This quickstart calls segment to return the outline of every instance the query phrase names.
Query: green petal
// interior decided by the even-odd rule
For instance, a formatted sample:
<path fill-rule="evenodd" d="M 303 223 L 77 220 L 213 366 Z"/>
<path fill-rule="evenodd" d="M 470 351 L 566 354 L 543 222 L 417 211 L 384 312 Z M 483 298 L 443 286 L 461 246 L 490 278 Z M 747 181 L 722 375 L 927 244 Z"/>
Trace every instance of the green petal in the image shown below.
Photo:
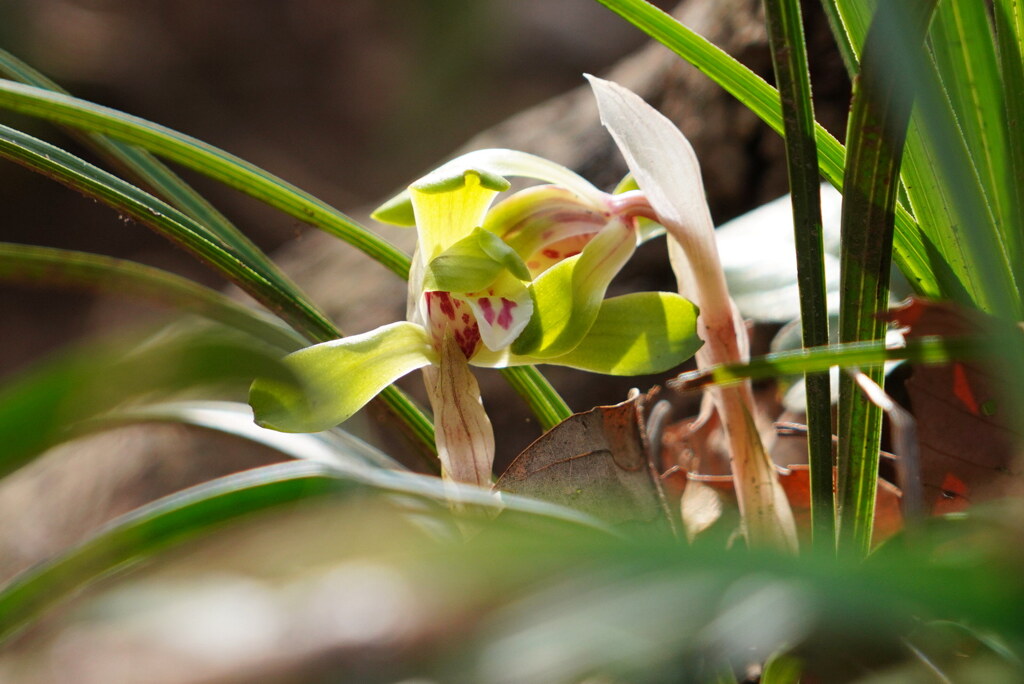
<path fill-rule="evenodd" d="M 561 165 L 531 154 L 505 149 L 486 149 L 468 153 L 448 162 L 423 178 L 414 185 L 420 187 L 444 187 L 446 183 L 455 182 L 464 175 L 467 170 L 473 169 L 489 178 L 524 177 L 562 186 L 594 202 L 600 202 L 602 193 L 582 177 Z M 410 192 L 406 191 L 388 201 L 371 215 L 374 219 L 382 222 L 405 226 L 417 225 L 410 203 Z"/>
<path fill-rule="evenodd" d="M 489 211 L 483 228 L 498 235 L 521 256 L 532 274 L 539 274 L 562 259 L 580 252 L 587 242 L 608 223 L 611 214 L 604 205 L 595 205 L 564 188 L 549 185 L 527 188 L 505 199 Z"/>
<path fill-rule="evenodd" d="M 496 183 L 493 176 L 472 169 L 464 171 L 461 179 L 447 179 L 443 182 L 431 183 L 417 183 L 409 189 L 419 236 L 419 257 L 428 263 L 449 248 L 472 233 L 474 229 L 482 224 L 486 213 L 495 195 L 507 186 Z"/>
<path fill-rule="evenodd" d="M 610 375 L 641 375 L 663 372 L 676 366 L 693 356 L 703 343 L 696 334 L 697 307 L 677 294 L 661 292 L 643 292 L 624 295 L 605 300 L 593 325 L 580 343 L 570 352 L 560 357 L 544 359 L 544 363 L 559 365 Z"/>
<path fill-rule="evenodd" d="M 391 383 L 410 372 L 436 361 L 436 356 L 422 327 L 408 322 L 398 322 L 363 334 L 315 345 L 286 356 L 284 361 L 302 381 L 301 389 L 271 379 L 258 379 L 251 386 L 249 399 L 258 425 L 285 432 L 318 432 L 332 427 L 346 420 Z"/>
<path fill-rule="evenodd" d="M 564 354 L 572 349 L 587 333 L 597 316 L 608 285 L 636 249 L 635 233 L 631 227 L 616 219 L 603 228 L 586 246 L 581 254 L 563 260 L 540 275 L 531 286 L 535 304 L 534 315 L 529 324 L 513 345 L 512 350 L 515 354 L 533 356 L 539 359 L 547 359 Z"/>
<path fill-rule="evenodd" d="M 499 237 L 478 227 L 472 234 L 455 243 L 427 264 L 423 286 L 423 290 L 437 290 L 453 292 L 471 292 L 484 289 L 491 285 L 503 270 L 507 270 L 519 280 L 530 280 L 530 275 L 525 264 L 518 254 Z"/>

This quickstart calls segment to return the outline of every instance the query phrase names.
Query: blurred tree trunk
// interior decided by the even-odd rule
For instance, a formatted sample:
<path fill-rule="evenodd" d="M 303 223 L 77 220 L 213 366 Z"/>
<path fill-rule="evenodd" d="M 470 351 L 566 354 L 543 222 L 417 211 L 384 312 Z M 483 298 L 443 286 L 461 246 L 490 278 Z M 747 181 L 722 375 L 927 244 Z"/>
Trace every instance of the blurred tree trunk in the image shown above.
<path fill-rule="evenodd" d="M 155 498 L 216 476 L 270 462 L 279 456 L 251 445 L 182 428 L 152 425 L 124 429 L 65 446 L 9 479 L 0 490 L 0 518 L 9 522 L 0 541 L 0 580 L 76 541 L 107 520 Z M 707 191 L 716 220 L 721 221 L 785 192 L 784 151 L 780 140 L 743 107 L 695 69 L 661 46 L 652 45 L 625 59 L 604 76 L 630 87 L 676 121 L 692 142 L 702 163 Z M 346 332 L 358 332 L 404 317 L 405 285 L 351 247 L 315 230 L 279 253 L 281 263 Z M 503 146 L 532 152 L 574 168 L 602 187 L 613 186 L 625 172 L 624 164 L 601 126 L 588 88 L 582 87 L 516 115 L 470 140 L 463 150 Z M 675 10 L 677 18 L 768 79 L 772 67 L 760 15 L 760 0 L 687 0 Z M 835 133 L 842 126 L 848 94 L 841 63 L 833 53 L 823 17 L 808 16 L 811 62 L 819 67 L 815 96 L 820 120 Z M 508 458 L 540 433 L 515 397 L 491 398 L 497 385 L 488 374 L 485 392 Z M 565 376 L 556 371 L 549 374 L 578 411 L 587 408 L 572 397 L 591 403 L 618 401 L 630 385 L 648 386 L 658 379 L 613 381 L 595 376 Z M 642 250 L 639 264 L 619 278 L 627 289 L 673 289 L 670 272 L 660 250 Z M 382 232 L 396 243 L 411 249 L 414 233 L 385 227 Z"/>

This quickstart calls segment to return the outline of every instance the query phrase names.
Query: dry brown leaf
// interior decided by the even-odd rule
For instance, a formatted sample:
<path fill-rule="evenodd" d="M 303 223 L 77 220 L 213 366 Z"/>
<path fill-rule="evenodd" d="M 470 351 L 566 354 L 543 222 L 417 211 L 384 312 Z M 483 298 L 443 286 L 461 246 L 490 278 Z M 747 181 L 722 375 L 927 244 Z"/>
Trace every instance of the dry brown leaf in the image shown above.
<path fill-rule="evenodd" d="M 993 499 L 1024 494 L 1024 480 L 1020 466 L 1019 451 L 1024 435 L 997 398 L 998 382 L 990 370 L 976 363 L 956 362 L 947 365 L 915 366 L 907 388 L 916 420 L 920 448 L 921 468 L 926 504 L 936 514 L 963 510 L 970 504 Z M 905 304 L 889 312 L 887 319 L 909 328 L 908 338 L 930 335 L 957 336 L 984 334 L 985 328 L 994 324 L 983 315 L 948 302 L 935 302 L 913 297 Z"/>
<path fill-rule="evenodd" d="M 597 407 L 589 411 L 573 415 L 540 437 L 514 460 L 495 485 L 498 490 L 524 495 L 573 508 L 615 525 L 634 523 L 657 523 L 671 525 L 657 476 L 650 465 L 643 416 L 645 397 L 638 396 L 615 405 Z"/>

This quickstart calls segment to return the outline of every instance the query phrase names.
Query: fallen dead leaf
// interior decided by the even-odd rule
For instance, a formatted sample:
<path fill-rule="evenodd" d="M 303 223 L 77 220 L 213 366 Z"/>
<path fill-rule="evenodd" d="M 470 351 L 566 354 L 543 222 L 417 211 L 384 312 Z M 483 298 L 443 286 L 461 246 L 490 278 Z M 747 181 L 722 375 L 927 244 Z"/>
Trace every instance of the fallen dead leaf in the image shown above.
<path fill-rule="evenodd" d="M 1024 494 L 1024 474 L 1021 469 L 1020 446 L 1024 441 L 1020 425 L 998 395 L 998 381 L 991 369 L 975 362 L 955 362 L 947 365 L 916 365 L 906 387 L 917 423 L 922 475 L 926 505 L 935 514 L 961 511 L 973 503 Z M 886 319 L 908 328 L 907 338 L 931 335 L 950 336 L 981 335 L 994 322 L 982 314 L 951 303 L 912 298 L 906 303 L 890 311 Z"/>
<path fill-rule="evenodd" d="M 645 396 L 640 395 L 611 406 L 600 406 L 586 412 L 575 414 L 550 430 L 523 451 L 511 464 L 494 486 L 498 490 L 523 495 L 573 508 L 615 525 L 641 523 L 673 526 L 657 476 L 649 462 L 647 437 L 644 425 Z"/>

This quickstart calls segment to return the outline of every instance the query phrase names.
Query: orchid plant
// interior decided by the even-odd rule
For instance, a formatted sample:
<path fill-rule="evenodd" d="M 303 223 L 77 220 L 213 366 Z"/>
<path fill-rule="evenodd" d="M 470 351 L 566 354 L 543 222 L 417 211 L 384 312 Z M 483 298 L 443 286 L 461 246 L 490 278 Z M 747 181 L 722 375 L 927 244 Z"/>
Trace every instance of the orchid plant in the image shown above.
<path fill-rule="evenodd" d="M 535 156 L 509 150 L 482 150 L 459 157 L 424 177 L 374 213 L 376 220 L 416 227 L 419 237 L 409 281 L 408 319 L 362 334 L 312 346 L 289 355 L 286 360 L 306 382 L 303 391 L 264 379 L 254 383 L 250 397 L 259 424 L 288 432 L 321 431 L 346 420 L 389 384 L 413 370 L 423 369 L 436 427 L 436 442 L 445 478 L 480 485 L 490 484 L 495 439 L 470 365 L 495 368 L 544 362 L 616 376 L 664 372 L 691 357 L 701 344 L 696 334 L 697 307 L 678 294 L 662 292 L 635 293 L 604 299 L 609 284 L 642 241 L 654 234 L 640 218 L 655 218 L 641 192 L 606 194 L 564 167 Z M 507 176 L 525 177 L 546 183 L 515 193 L 492 208 L 496 196 L 510 187 Z"/>
<path fill-rule="evenodd" d="M 613 83 L 590 77 L 604 121 L 623 153 L 640 189 L 607 195 L 570 170 L 536 156 L 508 150 L 481 150 L 456 158 L 416 182 L 373 214 L 376 220 L 417 227 L 418 243 L 409 282 L 407 321 L 390 324 L 364 334 L 315 345 L 289 355 L 286 360 L 305 381 L 304 389 L 267 380 L 256 381 L 249 396 L 259 424 L 292 433 L 324 430 L 347 419 L 385 387 L 413 370 L 422 368 L 435 419 L 438 453 L 446 479 L 480 485 L 490 483 L 495 439 L 470 365 L 489 367 L 548 363 L 608 374 L 629 375 L 662 372 L 696 354 L 701 366 L 747 359 L 746 331 L 726 290 L 696 156 L 679 129 L 634 94 Z M 796 543 L 793 519 L 776 475 L 753 426 L 750 385 L 715 390 L 714 401 L 728 434 L 741 510 L 751 542 L 790 549 Z M 670 251 L 681 294 L 646 292 L 605 299 L 607 287 L 640 243 L 663 229 L 671 234 Z M 492 208 L 496 196 L 510 187 L 509 176 L 527 177 L 547 184 L 516 192 Z"/>

